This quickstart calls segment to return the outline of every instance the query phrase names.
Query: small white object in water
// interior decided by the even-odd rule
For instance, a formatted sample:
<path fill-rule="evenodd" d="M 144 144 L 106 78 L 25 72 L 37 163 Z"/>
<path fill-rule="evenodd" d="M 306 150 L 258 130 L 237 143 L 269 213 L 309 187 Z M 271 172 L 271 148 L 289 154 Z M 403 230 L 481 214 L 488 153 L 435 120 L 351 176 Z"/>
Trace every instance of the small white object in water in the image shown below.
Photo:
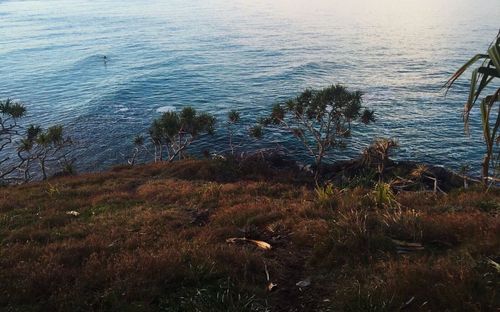
<path fill-rule="evenodd" d="M 171 106 L 165 106 L 158 108 L 156 111 L 160 113 L 168 112 L 172 111 L 175 111 L 176 110 L 175 107 Z"/>
<path fill-rule="evenodd" d="M 80 215 L 80 213 L 76 211 L 67 211 L 66 213 L 67 215 L 78 216 Z"/>

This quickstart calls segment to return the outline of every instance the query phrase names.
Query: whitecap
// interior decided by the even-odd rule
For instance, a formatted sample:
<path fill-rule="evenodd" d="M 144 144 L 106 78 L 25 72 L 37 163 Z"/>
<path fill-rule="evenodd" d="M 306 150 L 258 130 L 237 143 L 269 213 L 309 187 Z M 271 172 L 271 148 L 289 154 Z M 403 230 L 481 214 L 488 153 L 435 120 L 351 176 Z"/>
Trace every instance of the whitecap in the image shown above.
<path fill-rule="evenodd" d="M 177 109 L 173 106 L 161 106 L 163 107 L 160 107 L 155 111 L 161 113 L 167 112 L 174 111 Z"/>

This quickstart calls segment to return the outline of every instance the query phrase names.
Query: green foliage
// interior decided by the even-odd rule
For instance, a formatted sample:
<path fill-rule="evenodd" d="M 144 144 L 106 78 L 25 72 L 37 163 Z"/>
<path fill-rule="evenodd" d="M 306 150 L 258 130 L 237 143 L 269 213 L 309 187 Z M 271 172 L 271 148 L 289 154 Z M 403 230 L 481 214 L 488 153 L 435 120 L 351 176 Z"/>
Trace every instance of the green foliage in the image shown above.
<path fill-rule="evenodd" d="M 63 127 L 60 125 L 55 125 L 57 126 L 52 126 L 48 128 L 45 132 L 41 131 L 38 135 L 35 140 L 36 143 L 44 147 L 47 147 L 51 145 L 56 146 L 60 145 L 64 140 L 63 133 Z"/>
<path fill-rule="evenodd" d="M 374 187 L 374 183 L 377 181 L 376 177 L 378 172 L 371 168 L 364 168 L 363 170 L 350 179 L 346 185 L 346 187 L 352 189 L 356 187 L 361 187 L 370 188 Z"/>
<path fill-rule="evenodd" d="M 37 125 L 31 125 L 27 128 L 26 135 L 26 139 L 29 141 L 34 141 L 37 137 L 42 131 L 41 127 Z"/>
<path fill-rule="evenodd" d="M 240 114 L 239 112 L 235 110 L 231 110 L 228 114 L 228 121 L 233 124 L 238 123 L 240 120 Z"/>
<path fill-rule="evenodd" d="M 250 136 L 257 139 L 261 139 L 263 135 L 263 127 L 260 125 L 255 125 L 251 127 L 249 133 L 250 131 Z"/>
<path fill-rule="evenodd" d="M 474 106 L 484 89 L 491 86 L 494 79 L 500 78 L 500 31 L 489 47 L 486 54 L 478 54 L 473 57 L 466 63 L 446 82 L 445 86 L 448 90 L 462 74 L 479 60 L 483 61 L 481 65 L 473 70 L 471 78 L 469 95 L 464 110 L 464 123 L 467 130 L 471 113 Z M 480 104 L 481 119 L 483 134 L 486 146 L 486 152 L 482 163 L 483 168 L 482 173 L 484 183 L 487 183 L 490 175 L 490 164 L 493 169 L 493 176 L 498 174 L 497 168 L 500 161 L 500 150 L 495 150 L 495 142 L 497 147 L 500 140 L 500 136 L 498 133 L 500 126 L 500 108 L 495 116 L 491 114 L 496 101 L 500 104 L 500 87 L 495 87 L 498 89 L 493 94 L 485 96 Z"/>
<path fill-rule="evenodd" d="M 132 156 L 127 160 L 128 164 L 133 166 L 135 163 L 138 155 L 141 150 L 146 150 L 146 147 L 144 146 L 145 140 L 144 142 L 144 137 L 141 135 L 136 135 L 133 140 L 133 144 L 134 146 Z"/>
<path fill-rule="evenodd" d="M 44 148 L 53 147 L 57 147 L 66 142 L 71 140 L 69 138 L 65 138 L 63 132 L 63 126 L 61 125 L 51 126 L 45 131 L 39 126 L 30 125 L 26 132 L 25 139 L 30 143 L 32 147 L 37 144 Z"/>
<path fill-rule="evenodd" d="M 342 85 L 334 85 L 320 90 L 307 89 L 294 99 L 289 100 L 283 104 L 278 103 L 273 106 L 270 116 L 262 121 L 263 125 L 274 126 L 287 130 L 299 140 L 314 159 L 317 167 L 316 174 L 317 179 L 323 159 L 332 149 L 342 148 L 347 145 L 347 139 L 351 134 L 351 127 L 353 122 L 358 121 L 366 124 L 375 121 L 374 112 L 362 108 L 362 93 L 358 91 L 350 91 Z"/>
<path fill-rule="evenodd" d="M 73 163 L 71 162 L 63 162 L 62 170 L 61 174 L 64 175 L 76 175 L 77 173 L 77 171 Z"/>
<path fill-rule="evenodd" d="M 16 118 L 16 119 L 25 116 L 26 112 L 26 110 L 25 106 L 20 103 L 14 101 L 10 99 L 8 99 L 4 101 L 0 101 L 0 113 L 5 119 L 5 117 Z M 1 118 L 0 121 L 2 120 Z"/>
<path fill-rule="evenodd" d="M 63 127 L 59 125 L 52 126 L 44 130 L 39 125 L 31 125 L 26 128 L 21 127 L 17 124 L 17 120 L 26 115 L 26 108 L 20 103 L 8 99 L 0 102 L 0 151 L 9 145 L 15 142 L 17 146 L 17 152 L 18 162 L 13 161 L 10 154 L 0 158 L 0 165 L 5 163 L 9 166 L 2 166 L 0 170 L 0 181 L 22 181 L 27 182 L 31 180 L 35 170 L 33 163 L 38 162 L 43 179 L 47 179 L 48 175 L 47 170 L 50 163 L 55 164 L 62 165 L 62 173 L 66 173 L 66 171 L 73 173 L 75 169 L 67 167 L 68 163 L 66 157 L 69 153 L 65 148 L 72 144 L 71 139 L 63 135 Z"/>
<path fill-rule="evenodd" d="M 57 184 L 53 184 L 49 183 L 48 184 L 46 192 L 47 193 L 49 197 L 54 197 L 56 195 L 60 194 L 60 192 L 59 188 Z"/>
<path fill-rule="evenodd" d="M 135 137 L 134 138 L 133 142 L 135 146 L 140 147 L 138 146 L 143 146 L 144 144 L 144 137 L 142 135 L 138 135 Z"/>
<path fill-rule="evenodd" d="M 395 194 L 393 192 L 389 183 L 379 182 L 375 185 L 372 193 L 372 197 L 377 207 L 382 208 L 394 208 L 399 206 L 399 203 L 397 202 Z"/>
<path fill-rule="evenodd" d="M 372 110 L 364 110 L 360 117 L 361 122 L 365 124 L 370 124 L 368 123 L 374 122 L 376 121 L 375 112 Z"/>
<path fill-rule="evenodd" d="M 0 101 L 0 184 L 4 184 L 16 170 L 20 164 L 13 162 L 10 155 L 4 152 L 4 150 L 8 149 L 20 135 L 20 127 L 17 123 L 19 118 L 25 116 L 26 112 L 26 108 L 21 104 L 10 99 L 4 101 Z"/>
<path fill-rule="evenodd" d="M 399 147 L 399 143 L 394 139 L 378 138 L 363 152 L 362 157 L 362 163 L 366 166 L 370 167 L 374 167 L 378 170 L 379 178 L 381 181 L 383 178 L 384 171 L 390 159 L 389 158 L 392 154 L 393 150 Z"/>
<path fill-rule="evenodd" d="M 481 200 L 477 205 L 480 210 L 486 212 L 496 213 L 500 212 L 500 202 L 493 200 Z"/>
<path fill-rule="evenodd" d="M 69 148 L 73 143 L 70 137 L 64 137 L 63 125 L 55 125 L 43 130 L 40 126 L 30 125 L 26 130 L 25 136 L 20 140 L 17 148 L 19 157 L 22 161 L 19 167 L 24 173 L 24 180 L 27 181 L 31 179 L 34 168 L 33 163 L 37 161 L 44 180 L 48 178 L 48 170 L 50 165 L 62 165 L 62 169 L 61 173 L 66 174 L 73 174 L 75 171 L 72 163 L 67 161 L 67 156 L 72 152 Z"/>
<path fill-rule="evenodd" d="M 335 208 L 338 203 L 339 195 L 339 194 L 335 189 L 334 185 L 332 183 L 328 183 L 324 186 L 321 186 L 317 185 L 314 191 L 316 196 L 315 200 L 317 205 L 322 208 L 328 208 L 332 209 Z"/>
<path fill-rule="evenodd" d="M 216 121 L 215 117 L 207 113 L 198 113 L 193 107 L 186 107 L 179 113 L 172 111 L 163 113 L 160 117 L 154 120 L 149 130 L 150 137 L 155 147 L 155 160 L 163 160 L 163 147 L 165 147 L 167 154 L 167 159 L 170 163 L 178 156 L 181 158 L 185 149 L 202 134 L 213 134 L 215 130 L 215 125 Z"/>

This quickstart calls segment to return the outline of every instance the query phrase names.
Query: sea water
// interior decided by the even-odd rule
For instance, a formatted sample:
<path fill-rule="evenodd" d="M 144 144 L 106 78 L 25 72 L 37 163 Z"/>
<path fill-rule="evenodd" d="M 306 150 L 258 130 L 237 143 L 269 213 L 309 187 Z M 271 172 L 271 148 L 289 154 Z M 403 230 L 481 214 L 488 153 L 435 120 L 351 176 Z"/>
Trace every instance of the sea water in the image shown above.
<path fill-rule="evenodd" d="M 82 170 L 100 170 L 124 161 L 131 151 L 133 137 L 138 134 L 146 135 L 151 121 L 163 112 L 189 106 L 215 114 L 219 120 L 219 128 L 214 136 L 201 138 L 192 151 L 222 152 L 228 148 L 224 122 L 227 111 L 238 109 L 243 117 L 237 138 L 243 149 L 282 146 L 298 157 L 306 157 L 287 133 L 269 131 L 262 141 L 251 140 L 247 135 L 248 128 L 260 117 L 268 113 L 273 104 L 294 96 L 307 87 L 319 88 L 338 83 L 364 92 L 364 105 L 376 111 L 377 122 L 373 125 L 356 127 L 347 150 L 333 152 L 330 160 L 355 156 L 376 137 L 398 138 L 401 146 L 396 157 L 442 165 L 456 169 L 469 163 L 477 173 L 484 150 L 477 110 L 473 113 L 471 135 L 465 135 L 461 115 L 468 91 L 468 73 L 445 98 L 441 88 L 451 74 L 476 53 L 483 53 L 500 28 L 500 0 L 162 0 L 98 0 L 86 1 L 58 0 L 22 1 L 0 0 L 0 99 L 9 97 L 24 102 L 30 112 L 24 123 L 37 123 L 46 126 L 63 123 L 67 131 L 83 148 L 78 151 L 77 165 Z"/>

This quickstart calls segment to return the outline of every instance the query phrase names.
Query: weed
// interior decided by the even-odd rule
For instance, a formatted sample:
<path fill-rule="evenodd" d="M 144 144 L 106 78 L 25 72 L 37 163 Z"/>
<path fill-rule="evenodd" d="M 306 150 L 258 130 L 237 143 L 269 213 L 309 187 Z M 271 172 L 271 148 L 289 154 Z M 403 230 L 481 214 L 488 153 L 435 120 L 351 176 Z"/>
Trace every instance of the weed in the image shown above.
<path fill-rule="evenodd" d="M 315 201 L 317 206 L 321 208 L 324 208 L 333 209 L 337 206 L 338 202 L 339 195 L 339 191 L 337 191 L 332 183 L 328 183 L 324 186 L 321 186 L 317 185 L 314 190 L 316 196 Z"/>
<path fill-rule="evenodd" d="M 104 173 L 59 177 L 46 182 L 0 188 L 0 305 L 7 311 L 245 311 L 395 311 L 408 304 L 407 310 L 442 310 L 494 311 L 498 304 L 498 273 L 493 263 L 500 264 L 500 241 L 497 209 L 500 192 L 492 188 L 487 194 L 473 186 L 446 195 L 412 192 L 393 193 L 389 184 L 379 184 L 375 190 L 361 187 L 341 190 L 330 185 L 315 189 L 291 179 L 294 173 L 275 171 L 270 167 L 257 168 L 250 161 L 244 166 L 225 160 L 186 160 L 167 165 L 163 164 L 140 165 Z M 243 245 L 225 243 L 228 237 L 245 237 L 268 242 L 273 248 L 266 251 Z M 423 248 L 403 255 L 395 253 L 398 247 L 393 240 L 419 243 Z M 193 226 L 193 208 L 199 208 L 199 213 L 209 210 L 209 221 L 203 226 Z M 267 282 L 265 267 L 279 288 L 270 295 L 265 289 Z M 313 277 L 310 286 L 300 291 L 295 283 L 309 276 Z M 65 214 L 74 210 L 80 215 Z"/>
<path fill-rule="evenodd" d="M 180 289 L 177 293 L 171 296 L 160 299 L 159 311 L 170 312 L 210 312 L 214 311 L 229 312 L 264 312 L 269 311 L 265 302 L 256 298 L 256 296 L 240 292 L 230 280 L 222 280 L 211 284 L 205 285 L 201 288 L 191 289 Z"/>
<path fill-rule="evenodd" d="M 393 192 L 390 183 L 378 182 L 375 186 L 372 193 L 373 199 L 375 203 L 378 208 L 395 208 L 399 207 L 399 203 L 397 202 L 395 194 Z"/>
<path fill-rule="evenodd" d="M 495 200 L 481 200 L 477 205 L 480 210 L 484 212 L 493 213 L 499 213 L 500 211 L 500 202 Z"/>
<path fill-rule="evenodd" d="M 386 228 L 387 234 L 391 237 L 400 239 L 404 240 L 417 241 L 421 241 L 423 236 L 423 227 L 421 217 L 421 213 L 414 210 L 404 210 L 400 209 L 398 210 L 390 211 L 386 210 L 380 213 L 380 220 Z"/>
<path fill-rule="evenodd" d="M 54 197 L 56 195 L 60 194 L 60 192 L 59 188 L 57 184 L 54 184 L 48 183 L 48 188 L 47 186 L 46 193 L 47 193 L 49 197 Z"/>

